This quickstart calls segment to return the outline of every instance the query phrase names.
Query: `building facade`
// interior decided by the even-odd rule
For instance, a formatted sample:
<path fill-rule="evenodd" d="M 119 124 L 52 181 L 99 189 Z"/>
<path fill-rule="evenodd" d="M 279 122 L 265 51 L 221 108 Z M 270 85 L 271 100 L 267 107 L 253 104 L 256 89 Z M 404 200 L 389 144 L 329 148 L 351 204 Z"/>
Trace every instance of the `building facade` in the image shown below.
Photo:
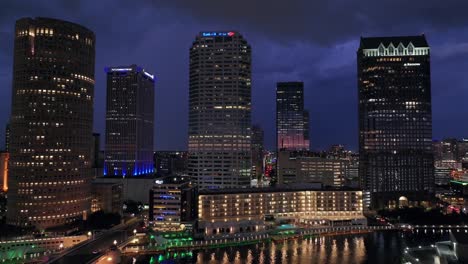
<path fill-rule="evenodd" d="M 231 188 L 250 185 L 251 171 L 251 47 L 239 32 L 201 32 L 196 38 L 190 50 L 189 130 L 188 148 L 189 152 L 189 176 L 194 179 L 199 188 Z"/>
<path fill-rule="evenodd" d="M 361 38 L 360 46 L 357 53 L 358 67 L 359 111 L 359 152 L 360 156 L 359 169 L 362 187 L 366 190 L 371 192 L 375 206 L 379 207 L 384 206 L 389 201 L 398 201 L 400 196 L 411 200 L 427 199 L 429 193 L 434 191 L 434 166 L 432 146 L 431 82 L 430 77 L 430 49 L 424 35 L 421 36 Z"/>
<path fill-rule="evenodd" d="M 156 180 L 154 186 L 150 191 L 149 214 L 149 220 L 153 222 L 153 225 L 156 230 L 182 230 L 184 223 L 192 222 L 196 219 L 197 207 L 197 188 L 186 178 L 174 176 L 167 176 Z"/>
<path fill-rule="evenodd" d="M 91 211 L 93 212 L 102 211 L 106 213 L 113 213 L 121 215 L 123 214 L 123 182 L 96 182 L 96 181 L 92 183 L 92 196 Z"/>
<path fill-rule="evenodd" d="M 13 87 L 11 123 L 10 161 L 7 222 L 12 225 L 21 226 L 34 226 L 39 229 L 63 225 L 85 217 L 90 208 L 91 189 L 90 185 L 92 176 L 90 155 L 93 120 L 94 72 L 95 62 L 95 33 L 80 25 L 50 18 L 24 18 L 17 21 L 15 29 Z"/>
<path fill-rule="evenodd" d="M 8 190 L 8 182 L 9 170 L 8 165 L 10 157 L 10 154 L 7 152 L 0 152 L 0 191 L 2 191 L 6 193 Z"/>
<path fill-rule="evenodd" d="M 303 82 L 277 82 L 276 97 L 276 125 L 277 129 L 276 133 L 277 139 L 277 149 L 280 150 L 282 149 L 295 151 L 304 150 L 309 150 L 310 146 L 309 133 L 309 114 L 304 108 L 304 86 Z"/>
<path fill-rule="evenodd" d="M 85 235 L 78 235 L 76 236 L 69 236 L 51 237 L 28 239 L 20 239 L 16 240 L 0 241 L 0 261 L 8 263 L 17 261 L 20 259 L 29 259 L 36 258 L 49 254 L 58 253 L 64 250 L 72 247 L 82 242 L 86 241 L 89 237 Z"/>
<path fill-rule="evenodd" d="M 100 177 L 95 179 L 94 182 L 95 183 L 122 184 L 123 188 L 123 200 L 126 201 L 131 200 L 145 205 L 149 204 L 149 196 L 148 194 L 154 184 L 155 178 L 153 175 L 142 175 L 144 176 L 136 177 L 108 176 Z"/>
<path fill-rule="evenodd" d="M 198 199 L 198 217 L 199 221 L 198 232 L 208 236 L 221 236 L 227 234 L 250 232 L 260 232 L 266 230 L 266 221 L 273 220 L 277 222 L 287 221 L 297 223 L 311 223 L 325 220 L 329 225 L 333 222 L 350 223 L 359 221 L 365 223 L 365 217 L 363 216 L 362 191 L 355 189 L 321 189 L 311 188 L 304 185 L 300 188 L 266 188 L 244 189 L 206 190 L 200 192 Z"/>
<path fill-rule="evenodd" d="M 106 68 L 107 78 L 106 128 L 105 149 L 105 156 L 104 175 L 115 176 L 138 176 L 154 172 L 153 155 L 154 115 L 154 76 L 143 69 L 135 65 Z"/>
<path fill-rule="evenodd" d="M 259 183 L 262 179 L 263 173 L 264 145 L 264 132 L 262 128 L 258 125 L 254 125 L 252 128 L 251 148 L 252 170 L 252 179 L 256 179 Z"/>
<path fill-rule="evenodd" d="M 180 176 L 188 176 L 188 152 L 184 151 L 156 151 L 154 154 L 154 160 L 156 175 L 158 177 L 162 177 L 171 175 Z"/>
<path fill-rule="evenodd" d="M 6 126 L 5 131 L 5 151 L 8 152 L 9 152 L 10 140 L 11 133 L 10 129 L 10 125 L 9 122 Z"/>
<path fill-rule="evenodd" d="M 344 159 L 322 155 L 320 153 L 316 153 L 304 151 L 300 152 L 296 151 L 283 151 L 278 151 L 278 184 L 282 185 L 308 183 L 320 183 L 326 186 L 331 186 L 340 187 L 344 186 L 345 180 L 345 172 L 349 161 Z"/>

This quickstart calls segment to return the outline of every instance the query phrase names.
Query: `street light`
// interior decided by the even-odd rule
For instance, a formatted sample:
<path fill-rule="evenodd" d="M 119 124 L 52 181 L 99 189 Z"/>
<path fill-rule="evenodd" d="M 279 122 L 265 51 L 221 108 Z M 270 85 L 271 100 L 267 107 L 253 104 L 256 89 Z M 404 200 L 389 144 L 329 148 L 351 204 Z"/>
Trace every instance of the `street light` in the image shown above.
<path fill-rule="evenodd" d="M 137 230 L 135 228 L 133 231 L 134 236 L 136 236 Z"/>
<path fill-rule="evenodd" d="M 114 240 L 113 243 L 115 245 L 117 245 L 117 240 Z"/>

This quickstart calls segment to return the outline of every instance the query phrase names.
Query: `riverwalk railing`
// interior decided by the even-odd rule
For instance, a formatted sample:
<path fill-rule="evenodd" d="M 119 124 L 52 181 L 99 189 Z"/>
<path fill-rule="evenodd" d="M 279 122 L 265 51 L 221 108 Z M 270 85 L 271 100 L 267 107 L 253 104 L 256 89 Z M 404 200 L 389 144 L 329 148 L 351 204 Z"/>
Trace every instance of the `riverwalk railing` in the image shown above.
<path fill-rule="evenodd" d="M 184 241 L 170 242 L 163 245 L 128 246 L 123 249 L 121 253 L 129 255 L 143 253 L 159 253 L 168 251 L 191 250 L 205 248 L 236 246 L 254 244 L 261 242 L 267 242 L 272 240 L 276 241 L 289 239 L 322 235 L 345 234 L 349 234 L 398 229 L 394 226 L 341 226 L 339 227 L 326 227 L 294 230 L 294 232 L 286 234 L 269 233 L 265 234 L 253 234 L 241 237 L 223 238 L 199 241 Z"/>

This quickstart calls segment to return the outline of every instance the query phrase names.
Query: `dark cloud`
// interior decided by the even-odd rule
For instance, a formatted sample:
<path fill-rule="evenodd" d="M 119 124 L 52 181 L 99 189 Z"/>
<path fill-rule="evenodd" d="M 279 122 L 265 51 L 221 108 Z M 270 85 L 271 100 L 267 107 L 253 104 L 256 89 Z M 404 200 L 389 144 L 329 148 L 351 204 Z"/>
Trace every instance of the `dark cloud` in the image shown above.
<path fill-rule="evenodd" d="M 282 42 L 292 39 L 296 41 L 306 41 L 328 45 L 332 45 L 338 41 L 353 39 L 359 36 L 385 32 L 389 34 L 410 34 L 421 33 L 427 30 L 442 30 L 453 27 L 460 27 L 468 23 L 468 17 L 465 12 L 468 8 L 468 2 L 457 0 L 422 0 L 418 1 L 398 0 L 385 0 L 381 1 L 369 0 L 361 0 L 357 1 L 343 0 L 312 1 L 308 0 L 248 0 L 226 1 L 202 0 L 193 1 L 179 0 L 169 1 L 151 1 L 155 7 L 162 5 L 169 7 L 201 21 L 212 24 L 232 25 L 236 28 L 246 28 Z"/>

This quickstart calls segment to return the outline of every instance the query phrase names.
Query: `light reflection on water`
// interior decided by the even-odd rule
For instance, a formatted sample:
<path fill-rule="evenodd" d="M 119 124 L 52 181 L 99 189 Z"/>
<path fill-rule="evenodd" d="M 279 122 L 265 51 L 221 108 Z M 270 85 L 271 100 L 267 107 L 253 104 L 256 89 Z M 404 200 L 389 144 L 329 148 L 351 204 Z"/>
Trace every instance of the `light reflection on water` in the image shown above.
<path fill-rule="evenodd" d="M 301 240 L 292 240 L 283 242 L 269 243 L 262 243 L 255 245 L 214 249 L 197 250 L 193 252 L 193 257 L 189 258 L 172 260 L 162 263 L 175 263 L 226 264 L 230 263 L 241 264 L 247 263 L 258 264 L 314 263 L 346 264 L 365 263 L 401 263 L 401 255 L 404 248 L 420 245 L 428 245 L 438 241 L 447 239 L 447 234 L 433 233 L 429 231 L 426 235 L 422 232 L 418 234 L 414 233 L 403 234 L 399 232 L 391 231 L 385 231 L 365 234 L 330 236 L 312 238 Z M 148 257 L 140 256 L 137 263 L 148 264 Z"/>

